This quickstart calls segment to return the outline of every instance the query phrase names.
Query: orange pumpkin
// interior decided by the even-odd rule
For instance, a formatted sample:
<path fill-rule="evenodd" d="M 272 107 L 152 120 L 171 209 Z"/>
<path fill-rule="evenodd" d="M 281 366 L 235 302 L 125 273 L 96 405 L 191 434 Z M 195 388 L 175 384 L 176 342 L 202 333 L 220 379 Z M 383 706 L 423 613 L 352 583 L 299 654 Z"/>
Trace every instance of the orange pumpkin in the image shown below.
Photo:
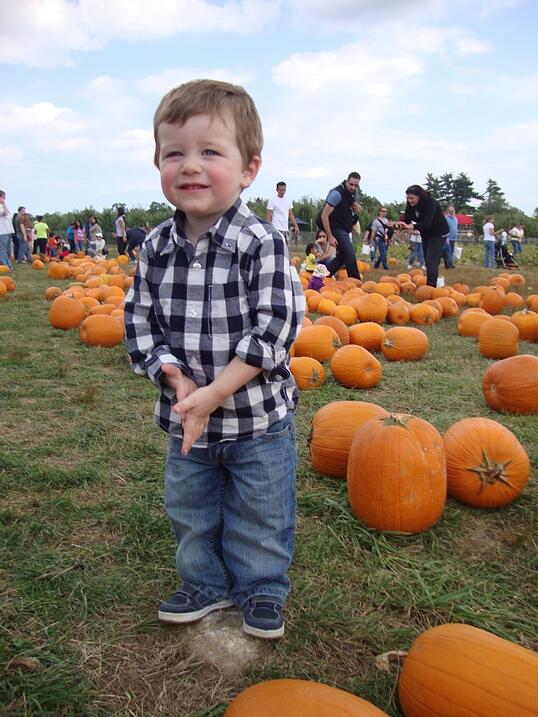
<path fill-rule="evenodd" d="M 505 292 L 497 286 L 493 288 L 489 288 L 482 292 L 480 306 L 486 310 L 489 313 L 493 315 L 501 313 L 505 305 L 506 301 Z"/>
<path fill-rule="evenodd" d="M 313 325 L 322 325 L 329 326 L 335 330 L 339 338 L 342 345 L 347 345 L 350 341 L 350 331 L 344 322 L 340 319 L 334 316 L 324 316 L 317 318 Z"/>
<path fill-rule="evenodd" d="M 317 388 L 323 384 L 325 380 L 325 371 L 321 363 L 315 359 L 310 357 L 301 356 L 291 358 L 289 366 L 291 371 L 300 390 L 305 390 Z"/>
<path fill-rule="evenodd" d="M 348 388 L 357 388 L 361 389 L 370 388 L 377 385 L 381 378 L 382 371 L 380 362 L 371 353 L 361 346 L 350 344 L 337 350 L 331 359 L 331 372 L 336 381 Z"/>
<path fill-rule="evenodd" d="M 403 301 L 399 301 L 389 306 L 387 314 L 387 320 L 392 324 L 401 326 L 407 324 L 409 320 L 410 316 L 410 310 L 407 304 Z"/>
<path fill-rule="evenodd" d="M 538 294 L 529 294 L 531 295 L 527 296 L 526 303 L 527 301 L 527 307 L 531 310 L 538 312 Z"/>
<path fill-rule="evenodd" d="M 515 292 L 507 293 L 505 298 L 506 306 L 519 309 L 521 307 L 525 304 L 525 301 L 521 295 Z"/>
<path fill-rule="evenodd" d="M 442 514 L 446 499 L 446 462 L 443 441 L 436 428 L 425 420 L 404 414 L 392 414 L 387 417 L 373 418 L 356 431 L 349 453 L 347 475 L 348 495 L 352 511 L 356 517 L 368 527 L 381 530 L 415 533 L 428 529 L 436 523 Z"/>
<path fill-rule="evenodd" d="M 351 326 L 357 322 L 357 312 L 352 306 L 339 304 L 334 310 L 333 315 L 337 318 L 341 320 L 346 326 Z"/>
<path fill-rule="evenodd" d="M 86 315 L 86 309 L 82 302 L 78 299 L 70 297 L 66 295 L 62 295 L 53 300 L 49 313 L 49 321 L 53 327 L 65 330 L 78 327 Z"/>
<path fill-rule="evenodd" d="M 435 323 L 437 319 L 437 312 L 433 307 L 425 304 L 415 304 L 410 311 L 410 318 L 413 323 L 420 325 L 431 325 Z"/>
<path fill-rule="evenodd" d="M 248 688 L 233 699 L 225 712 L 223 717 L 308 717 L 312 716 L 319 717 L 388 717 L 385 713 L 370 703 L 345 691 L 322 684 L 305 680 L 287 679 L 280 679 L 259 683 Z"/>
<path fill-rule="evenodd" d="M 50 286 L 52 287 L 48 287 L 45 291 L 45 298 L 50 301 L 54 300 L 56 298 L 62 294 L 62 290 L 58 287 Z"/>
<path fill-rule="evenodd" d="M 538 313 L 525 309 L 523 310 L 514 312 L 510 318 L 519 331 L 519 339 L 535 342 L 538 341 Z"/>
<path fill-rule="evenodd" d="M 16 283 L 12 278 L 11 276 L 0 276 L 0 282 L 2 282 L 6 287 L 8 292 L 13 292 L 16 288 Z M 0 266 L 4 266 L 5 265 L 0 265 Z"/>
<path fill-rule="evenodd" d="M 371 293 L 362 300 L 358 308 L 358 315 L 361 322 L 374 322 L 380 324 L 384 322 L 387 314 L 388 308 L 387 302 L 383 296 L 377 293 Z"/>
<path fill-rule="evenodd" d="M 526 354 L 510 357 L 492 364 L 485 372 L 482 381 L 482 389 L 484 397 L 489 406 L 495 411 L 519 414 L 529 414 L 538 413 L 538 357 L 531 355 Z"/>
<path fill-rule="evenodd" d="M 404 717 L 424 717 L 432 715 L 436 717 L 515 717 L 535 717 L 538 713 L 538 654 L 483 630 L 463 624 L 447 624 L 434 627 L 421 634 L 413 643 L 404 661 L 399 684 L 399 700 Z"/>
<path fill-rule="evenodd" d="M 369 351 L 380 352 L 382 343 L 385 336 L 385 331 L 383 327 L 374 322 L 364 322 L 353 326 L 349 328 L 350 343 L 357 345 L 362 346 Z"/>
<path fill-rule="evenodd" d="M 491 318 L 491 316 L 482 310 L 472 309 L 468 309 L 459 316 L 458 323 L 458 333 L 462 336 L 470 336 L 477 337 L 481 326 L 484 322 Z"/>
<path fill-rule="evenodd" d="M 387 330 L 382 345 L 382 351 L 385 357 L 390 361 L 412 361 L 421 359 L 427 352 L 429 348 L 429 341 L 427 335 L 419 329 L 412 327 L 399 327 L 399 326 Z"/>
<path fill-rule="evenodd" d="M 337 349 L 341 347 L 341 342 L 335 330 L 329 326 L 319 325 L 314 324 L 301 329 L 294 343 L 296 356 L 309 356 L 315 358 L 321 362 L 330 359 Z"/>
<path fill-rule="evenodd" d="M 0 297 L 3 297 L 7 295 L 8 294 L 7 285 L 2 282 L 0 282 Z"/>
<path fill-rule="evenodd" d="M 447 296 L 442 296 L 437 298 L 437 302 L 441 305 L 442 311 L 442 315 L 444 318 L 456 316 L 459 314 L 459 307 L 457 303 L 454 299 Z"/>
<path fill-rule="evenodd" d="M 84 344 L 95 346 L 110 347 L 119 343 L 123 340 L 124 334 L 124 324 L 111 316 L 95 314 L 87 317 L 80 325 L 80 338 Z"/>
<path fill-rule="evenodd" d="M 380 406 L 369 402 L 357 401 L 335 401 L 324 406 L 315 413 L 313 417 L 309 442 L 312 465 L 315 470 L 325 475 L 335 477 L 346 477 L 349 450 L 355 433 L 365 422 L 376 416 L 389 416 L 388 412 Z"/>
<path fill-rule="evenodd" d="M 519 332 L 516 326 L 509 321 L 505 321 L 494 317 L 486 321 L 480 326 L 478 336 L 479 350 L 483 357 L 494 359 L 503 359 L 514 355 L 518 353 L 519 345 Z"/>
<path fill-rule="evenodd" d="M 474 417 L 461 419 L 448 428 L 444 436 L 444 441 L 447 464 L 447 478 L 448 494 L 461 502 L 480 508 L 496 508 L 512 502 L 522 491 L 528 480 L 530 472 L 530 463 L 526 451 L 511 431 L 499 423 L 488 418 Z"/>

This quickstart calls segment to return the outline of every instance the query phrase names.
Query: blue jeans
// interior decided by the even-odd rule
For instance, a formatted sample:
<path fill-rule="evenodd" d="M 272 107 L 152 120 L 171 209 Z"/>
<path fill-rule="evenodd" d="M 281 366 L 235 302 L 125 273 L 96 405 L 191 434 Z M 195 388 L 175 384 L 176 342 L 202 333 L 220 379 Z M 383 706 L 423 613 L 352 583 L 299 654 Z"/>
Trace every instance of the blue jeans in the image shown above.
<path fill-rule="evenodd" d="M 442 253 L 442 257 L 446 268 L 453 268 L 453 251 L 450 242 L 447 240 L 443 246 Z"/>
<path fill-rule="evenodd" d="M 386 243 L 382 240 L 376 240 L 376 247 L 379 254 L 377 259 L 374 264 L 374 268 L 378 268 L 381 263 L 383 264 L 383 268 L 388 270 L 387 255 L 387 247 Z"/>
<path fill-rule="evenodd" d="M 19 235 L 19 248 L 17 256 L 17 262 L 22 263 L 26 258 L 30 265 L 33 261 L 31 253 L 31 247 L 29 242 L 23 237 Z"/>
<path fill-rule="evenodd" d="M 484 264 L 485 268 L 495 269 L 495 241 L 484 241 Z"/>
<path fill-rule="evenodd" d="M 410 242 L 410 253 L 408 259 L 408 265 L 411 266 L 417 261 L 418 261 L 421 267 L 424 266 L 424 256 L 421 242 Z"/>
<path fill-rule="evenodd" d="M 12 269 L 13 265 L 11 261 L 12 245 L 12 241 L 11 234 L 4 234 L 0 236 L 0 264 L 4 265 Z"/>
<path fill-rule="evenodd" d="M 512 248 L 512 252 L 514 256 L 517 256 L 517 254 L 521 253 L 522 249 L 521 248 L 521 242 L 518 240 L 511 239 Z"/>
<path fill-rule="evenodd" d="M 186 457 L 180 455 L 181 438 L 170 436 L 165 475 L 165 508 L 178 542 L 176 565 L 182 581 L 191 585 L 209 598 L 227 597 L 241 608 L 254 595 L 268 596 L 284 606 L 290 587 L 287 571 L 291 562 L 294 544 L 296 501 L 296 454 L 294 416 L 291 412 L 285 418 L 271 426 L 266 434 L 252 439 L 222 442 L 208 448 L 192 448 Z"/>
<path fill-rule="evenodd" d="M 332 277 L 344 264 L 349 277 L 361 279 L 357 265 L 357 261 L 354 248 L 351 241 L 350 234 L 341 229 L 333 229 L 333 235 L 337 242 L 336 257 L 331 260 L 327 266 Z"/>

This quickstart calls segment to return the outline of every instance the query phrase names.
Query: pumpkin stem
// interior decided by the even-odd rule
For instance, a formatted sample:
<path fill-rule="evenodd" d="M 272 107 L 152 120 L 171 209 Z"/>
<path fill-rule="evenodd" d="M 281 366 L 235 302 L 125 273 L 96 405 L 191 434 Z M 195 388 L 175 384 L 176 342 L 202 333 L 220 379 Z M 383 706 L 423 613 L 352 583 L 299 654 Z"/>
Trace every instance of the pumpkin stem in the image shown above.
<path fill-rule="evenodd" d="M 490 459 L 484 449 L 483 454 L 483 461 L 480 466 L 469 468 L 470 471 L 477 473 L 480 480 L 480 493 L 489 485 L 493 485 L 497 482 L 501 482 L 515 490 L 511 483 L 507 478 L 505 473 L 505 469 L 511 462 L 510 460 L 503 463 L 497 463 L 491 460 Z"/>
<path fill-rule="evenodd" d="M 392 413 L 383 419 L 384 425 L 400 425 L 406 427 L 407 423 L 411 417 L 409 414 L 402 414 Z"/>

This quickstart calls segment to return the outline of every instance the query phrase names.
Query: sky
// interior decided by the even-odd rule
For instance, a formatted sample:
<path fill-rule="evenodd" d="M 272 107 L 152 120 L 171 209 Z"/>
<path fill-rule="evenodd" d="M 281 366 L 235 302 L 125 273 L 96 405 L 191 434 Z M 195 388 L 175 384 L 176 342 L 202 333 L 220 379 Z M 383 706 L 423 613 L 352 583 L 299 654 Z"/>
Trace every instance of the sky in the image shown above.
<path fill-rule="evenodd" d="M 0 188 L 5 190 L 12 212 L 21 204 L 34 214 L 93 206 L 98 211 L 119 201 L 129 207 L 164 201 L 157 170 L 153 165 L 153 114 L 163 94 L 184 81 L 209 77 L 243 85 L 254 99 L 263 122 L 265 141 L 260 174 L 243 197 L 271 197 L 277 180 L 286 180 L 291 199 L 308 195 L 319 199 L 353 170 L 362 174 L 361 190 L 384 202 L 403 201 L 407 185 L 424 182 L 426 173 L 466 172 L 482 192 L 489 177 L 497 181 L 510 203 L 531 214 L 538 205 L 538 0 L 279 0 L 0 0 Z"/>

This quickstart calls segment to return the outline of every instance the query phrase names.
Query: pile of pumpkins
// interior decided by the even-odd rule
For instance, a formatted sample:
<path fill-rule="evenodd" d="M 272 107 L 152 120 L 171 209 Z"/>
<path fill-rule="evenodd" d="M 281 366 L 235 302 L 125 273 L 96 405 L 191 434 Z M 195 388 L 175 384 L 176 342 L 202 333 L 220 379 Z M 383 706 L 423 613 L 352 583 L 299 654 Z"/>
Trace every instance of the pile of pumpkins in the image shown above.
<path fill-rule="evenodd" d="M 54 328 L 66 330 L 79 328 L 81 341 L 85 344 L 93 346 L 110 347 L 122 342 L 124 335 L 124 318 L 125 290 L 132 286 L 133 278 L 122 271 L 121 264 L 127 264 L 127 256 L 109 260 L 84 257 L 73 257 L 68 261 L 60 263 L 48 263 L 48 277 L 55 279 L 64 279 L 75 278 L 64 291 L 56 286 L 47 287 L 45 297 L 52 302 L 49 312 L 49 321 Z"/>
<path fill-rule="evenodd" d="M 399 702 L 404 717 L 504 717 L 538 717 L 538 654 L 530 650 L 481 629 L 466 625 L 449 623 L 430 628 L 417 637 L 403 660 L 399 681 Z M 247 688 L 231 701 L 223 717 L 387 717 L 386 713 L 369 702 L 348 692 L 322 684 L 305 680 L 282 679 L 263 682 Z"/>
<path fill-rule="evenodd" d="M 458 331 L 460 335 L 477 337 L 480 354 L 488 358 L 501 359 L 516 355 L 519 350 L 519 340 L 538 341 L 538 295 L 532 294 L 525 300 L 521 294 L 509 289 L 525 287 L 525 278 L 520 274 L 501 274 L 492 278 L 490 285 L 473 288 L 461 283 L 435 288 L 428 286 L 423 272 L 418 269 L 395 277 L 382 276 L 378 282 L 346 278 L 325 280 L 325 284 L 320 291 L 305 289 L 308 311 L 321 315 L 313 321 L 307 314 L 302 328 L 290 351 L 290 368 L 301 391 L 316 388 L 325 382 L 323 362 L 330 361 L 331 372 L 336 381 L 349 388 L 369 388 L 379 384 L 383 367 L 372 352 L 381 352 L 390 361 L 420 360 L 429 350 L 428 336 L 422 330 L 406 324 L 430 325 L 444 318 L 458 316 Z M 511 317 L 501 313 L 508 308 L 513 310 Z M 414 301 L 406 301 L 401 294 L 409 294 Z M 385 322 L 395 325 L 386 330 L 381 325 Z"/>

